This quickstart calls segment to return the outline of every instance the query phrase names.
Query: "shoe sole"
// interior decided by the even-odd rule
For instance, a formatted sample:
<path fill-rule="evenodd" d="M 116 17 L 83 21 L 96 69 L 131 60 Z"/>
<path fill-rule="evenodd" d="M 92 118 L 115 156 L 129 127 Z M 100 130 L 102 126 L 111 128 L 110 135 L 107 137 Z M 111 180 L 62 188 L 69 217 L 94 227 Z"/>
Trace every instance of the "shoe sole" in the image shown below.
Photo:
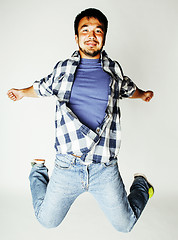
<path fill-rule="evenodd" d="M 45 160 L 43 159 L 34 159 L 31 163 L 32 167 L 33 166 L 36 164 L 44 164 L 45 162 Z"/>

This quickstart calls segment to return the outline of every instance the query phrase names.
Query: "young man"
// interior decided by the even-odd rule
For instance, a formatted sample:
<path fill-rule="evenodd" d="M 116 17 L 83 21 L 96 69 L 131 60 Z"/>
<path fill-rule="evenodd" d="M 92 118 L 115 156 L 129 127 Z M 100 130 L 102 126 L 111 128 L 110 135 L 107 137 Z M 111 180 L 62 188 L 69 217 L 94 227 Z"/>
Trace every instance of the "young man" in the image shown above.
<path fill-rule="evenodd" d="M 56 153 L 55 167 L 49 181 L 48 172 L 43 159 L 38 159 L 34 160 L 32 169 L 29 177 L 30 181 L 34 210 L 37 218 L 42 225 L 48 228 L 57 226 L 61 223 L 75 199 L 81 194 L 87 191 L 93 195 L 112 224 L 118 231 L 127 232 L 131 231 L 134 225 L 140 216 L 148 200 L 153 194 L 153 188 L 147 180 L 145 176 L 138 174 L 134 176 L 134 180 L 128 197 L 118 169 L 117 159 L 120 146 L 120 121 L 119 98 L 139 98 L 147 102 L 149 102 L 153 96 L 153 92 L 140 90 L 128 77 L 124 76 L 122 71 L 118 63 L 111 60 L 103 49 L 105 42 L 108 24 L 106 17 L 99 10 L 93 9 L 86 9 L 77 16 L 75 20 L 75 37 L 79 50 L 74 53 L 70 59 L 58 62 L 51 74 L 39 81 L 36 81 L 31 87 L 24 89 L 12 89 L 8 91 L 8 97 L 14 101 L 27 97 L 49 96 L 55 95 L 57 99 L 56 104 L 56 117 L 55 121 L 56 133 L 56 139 L 55 143 Z"/>

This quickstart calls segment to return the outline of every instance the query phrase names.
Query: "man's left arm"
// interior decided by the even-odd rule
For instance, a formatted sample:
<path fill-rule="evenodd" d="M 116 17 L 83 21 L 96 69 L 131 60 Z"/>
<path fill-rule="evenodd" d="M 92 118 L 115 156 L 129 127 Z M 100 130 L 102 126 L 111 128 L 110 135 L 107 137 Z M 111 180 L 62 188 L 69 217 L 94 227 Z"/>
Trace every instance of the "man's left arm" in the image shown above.
<path fill-rule="evenodd" d="M 144 91 L 140 89 L 137 87 L 136 88 L 136 89 L 132 96 L 129 98 L 139 98 L 143 100 L 144 101 L 149 102 L 152 98 L 154 95 L 153 91 L 147 90 L 149 91 Z"/>

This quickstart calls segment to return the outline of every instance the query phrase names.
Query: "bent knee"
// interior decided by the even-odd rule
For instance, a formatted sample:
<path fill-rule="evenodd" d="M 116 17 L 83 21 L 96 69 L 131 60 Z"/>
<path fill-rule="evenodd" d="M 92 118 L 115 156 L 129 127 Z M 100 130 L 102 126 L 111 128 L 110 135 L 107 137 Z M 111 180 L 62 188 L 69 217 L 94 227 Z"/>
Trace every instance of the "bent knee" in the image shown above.
<path fill-rule="evenodd" d="M 61 223 L 56 223 L 43 221 L 39 221 L 42 226 L 46 228 L 55 228 L 59 226 L 60 224 Z"/>
<path fill-rule="evenodd" d="M 53 221 L 39 220 L 38 218 L 39 223 L 44 227 L 50 229 L 51 228 L 55 228 L 59 226 L 60 225 L 60 221 L 59 223 Z"/>
<path fill-rule="evenodd" d="M 113 225 L 114 227 L 118 232 L 127 233 L 131 232 L 131 231 L 133 228 L 133 226 L 125 226 L 117 225 Z"/>
<path fill-rule="evenodd" d="M 135 219 L 130 219 L 130 222 L 127 218 L 127 221 L 122 220 L 117 223 L 118 224 L 114 223 L 113 225 L 116 230 L 120 232 L 127 233 L 131 232 L 131 231 L 133 228 L 137 220 Z"/>

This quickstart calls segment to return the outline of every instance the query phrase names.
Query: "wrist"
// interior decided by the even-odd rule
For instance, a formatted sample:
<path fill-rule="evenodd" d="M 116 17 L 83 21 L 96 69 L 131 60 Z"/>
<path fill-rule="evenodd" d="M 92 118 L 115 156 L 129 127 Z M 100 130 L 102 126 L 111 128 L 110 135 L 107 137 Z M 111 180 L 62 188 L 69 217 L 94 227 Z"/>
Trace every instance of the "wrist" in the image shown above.
<path fill-rule="evenodd" d="M 137 87 L 134 93 L 131 98 L 141 98 L 141 100 L 144 96 L 145 91 L 142 90 Z"/>
<path fill-rule="evenodd" d="M 37 96 L 33 88 L 33 86 L 23 89 L 21 89 L 21 93 L 23 97 L 37 97 Z"/>
<path fill-rule="evenodd" d="M 139 90 L 139 98 L 143 99 L 145 95 L 145 91 L 144 91 L 140 89 Z"/>
<path fill-rule="evenodd" d="M 20 93 L 22 97 L 26 97 L 27 95 L 27 90 L 26 89 L 22 89 L 21 88 Z"/>

